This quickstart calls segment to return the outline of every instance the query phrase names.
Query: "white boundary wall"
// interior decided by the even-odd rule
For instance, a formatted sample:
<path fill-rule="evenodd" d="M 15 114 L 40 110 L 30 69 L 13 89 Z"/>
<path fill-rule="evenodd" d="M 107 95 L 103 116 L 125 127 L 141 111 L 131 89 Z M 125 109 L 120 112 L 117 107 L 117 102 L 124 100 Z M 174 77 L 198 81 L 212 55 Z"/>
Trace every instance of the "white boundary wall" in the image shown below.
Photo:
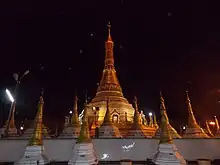
<path fill-rule="evenodd" d="M 103 158 L 104 154 L 108 154 L 106 159 L 103 160 L 110 161 L 118 161 L 122 159 L 129 159 L 135 161 L 143 161 L 147 159 L 152 157 L 156 152 L 158 144 L 158 139 L 94 139 L 93 142 L 97 155 L 99 159 Z M 203 158 L 210 159 L 220 159 L 220 139 L 175 139 L 174 142 L 179 150 L 186 160 L 195 160 Z M 51 160 L 56 161 L 68 161 L 71 157 L 73 148 L 75 144 L 76 139 L 45 139 L 44 142 L 45 149 L 45 153 Z M 8 140 L 0 139 L 0 162 L 14 162 L 20 158 L 23 154 L 26 146 L 29 140 Z M 121 146 L 127 146 L 127 150 L 126 147 Z"/>

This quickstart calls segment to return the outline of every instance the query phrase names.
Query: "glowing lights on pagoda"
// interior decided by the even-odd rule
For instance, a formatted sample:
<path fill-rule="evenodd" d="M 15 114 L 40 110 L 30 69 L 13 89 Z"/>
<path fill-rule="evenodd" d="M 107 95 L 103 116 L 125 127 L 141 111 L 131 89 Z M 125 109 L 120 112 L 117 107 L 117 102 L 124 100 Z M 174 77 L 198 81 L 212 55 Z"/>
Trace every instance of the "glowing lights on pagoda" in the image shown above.
<path fill-rule="evenodd" d="M 98 160 L 94 149 L 91 137 L 90 138 L 88 119 L 88 110 L 89 108 L 87 104 L 85 104 L 84 109 L 84 113 L 81 126 L 80 135 L 79 136 L 72 152 L 72 158 L 69 160 L 68 165 L 80 165 L 84 164 L 91 165 L 96 165 L 98 164 Z"/>
<path fill-rule="evenodd" d="M 199 125 L 198 125 L 193 112 L 190 99 L 188 93 L 188 91 L 186 91 L 186 102 L 188 110 L 188 125 L 185 132 L 184 133 L 183 137 L 186 138 L 209 138 L 209 137 Z"/>
<path fill-rule="evenodd" d="M 80 120 L 78 114 L 78 100 L 77 95 L 75 95 L 73 108 L 73 112 L 72 110 L 69 111 L 70 117 L 67 118 L 65 123 L 66 123 L 62 133 L 61 132 L 60 138 L 77 138 L 79 136 L 81 127 L 80 124 Z M 69 122 L 69 118 L 71 119 Z M 72 114 L 72 118 L 71 116 Z"/>
<path fill-rule="evenodd" d="M 26 147 L 25 152 L 22 158 L 15 163 L 15 164 L 20 165 L 24 165 L 28 164 L 39 165 L 37 164 L 43 165 L 47 164 L 50 162 L 46 155 L 44 154 L 43 135 L 43 113 L 43 107 L 44 103 L 43 98 L 43 91 L 38 104 L 38 109 L 37 114 L 35 120 L 34 126 L 34 130 L 30 139 L 29 140 L 28 144 Z"/>
<path fill-rule="evenodd" d="M 160 139 L 158 147 L 158 150 L 154 157 L 152 161 L 157 165 L 170 165 L 168 164 L 177 165 L 186 165 L 186 161 L 184 159 L 180 154 L 175 144 L 173 143 L 172 138 L 170 133 L 169 122 L 166 113 L 161 113 L 160 135 Z"/>
<path fill-rule="evenodd" d="M 161 116 L 165 116 L 166 118 L 167 123 L 169 130 L 170 133 L 172 138 L 181 138 L 181 137 L 174 128 L 170 125 L 169 120 L 166 109 L 164 101 L 164 99 L 161 93 L 160 94 L 160 112 Z M 162 128 L 158 128 L 155 134 L 155 137 L 158 138 L 160 137 L 161 129 Z"/>
<path fill-rule="evenodd" d="M 102 124 L 99 129 L 99 137 L 106 138 L 113 138 L 113 137 L 117 138 L 121 138 L 122 136 L 120 132 L 119 131 L 118 127 L 115 126 L 112 122 L 111 115 L 109 107 L 109 103 L 110 101 L 108 97 L 108 100 L 106 102 L 106 112 L 103 123 Z"/>

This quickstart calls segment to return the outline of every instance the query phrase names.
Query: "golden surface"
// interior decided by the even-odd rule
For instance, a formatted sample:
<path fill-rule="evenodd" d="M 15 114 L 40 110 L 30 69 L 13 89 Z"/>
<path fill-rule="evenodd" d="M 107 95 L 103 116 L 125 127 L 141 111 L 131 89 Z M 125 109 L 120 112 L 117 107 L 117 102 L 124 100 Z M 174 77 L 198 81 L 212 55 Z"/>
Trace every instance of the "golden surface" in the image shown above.
<path fill-rule="evenodd" d="M 161 97 L 161 109 L 162 107 L 161 112 L 161 123 L 160 127 L 161 129 L 160 140 L 160 144 L 165 143 L 172 143 L 172 139 L 170 133 L 169 126 L 168 128 L 169 121 L 167 116 L 165 107 L 164 102 L 164 100 L 162 96 Z"/>
<path fill-rule="evenodd" d="M 174 128 L 170 125 L 168 116 L 166 112 L 166 109 L 163 97 L 162 98 L 162 94 L 159 95 L 161 95 L 160 98 L 160 113 L 162 118 L 162 115 L 165 119 L 167 123 L 170 134 L 172 131 L 172 136 L 175 136 L 177 138 L 181 138 L 181 137 Z M 160 129 L 161 131 L 161 128 Z"/>
<path fill-rule="evenodd" d="M 38 109 L 37 114 L 35 119 L 35 123 L 34 130 L 33 134 L 30 140 L 29 141 L 28 145 L 30 146 L 43 145 L 43 140 L 42 142 L 43 134 L 42 136 L 43 120 L 43 107 L 44 103 L 43 98 L 41 95 L 40 100 L 38 104 Z"/>
<path fill-rule="evenodd" d="M 153 124 L 155 128 L 159 128 L 156 117 L 156 114 L 154 114 L 154 116 L 153 121 L 154 119 Z"/>
<path fill-rule="evenodd" d="M 89 105 L 85 105 L 84 110 L 84 114 L 83 116 L 81 128 L 79 137 L 78 138 L 77 143 L 86 143 L 91 142 L 90 134 L 89 130 L 88 117 L 87 112 L 89 107 L 87 106 Z"/>
<path fill-rule="evenodd" d="M 186 96 L 187 100 L 186 101 L 188 109 L 188 128 L 200 128 L 200 126 L 198 125 L 194 115 L 193 112 L 190 99 L 188 93 L 188 91 L 186 91 Z"/>
<path fill-rule="evenodd" d="M 15 102 L 13 102 L 11 106 L 13 106 L 10 108 L 12 108 L 9 114 L 9 120 L 7 120 L 4 127 L 5 127 L 4 134 L 4 136 L 9 136 L 13 134 L 17 134 L 17 132 L 11 132 L 9 131 L 13 129 L 17 130 L 15 123 L 14 115 L 15 113 Z"/>
<path fill-rule="evenodd" d="M 128 121 L 132 121 L 134 113 L 134 110 L 132 106 L 123 95 L 122 89 L 120 85 L 117 77 L 115 68 L 114 63 L 114 42 L 112 41 L 111 32 L 111 26 L 112 25 L 108 24 L 108 38 L 106 42 L 105 43 L 105 58 L 104 67 L 101 80 L 97 89 L 97 91 L 96 95 L 92 100 L 89 105 L 91 108 L 96 107 L 100 108 L 98 113 L 97 111 L 98 119 L 98 120 L 100 124 L 103 122 L 106 111 L 106 100 L 109 99 L 111 100 L 111 104 L 109 104 L 109 109 L 111 116 L 112 119 L 113 115 L 118 115 L 119 119 L 118 121 L 121 122 L 125 122 L 125 111 L 127 114 L 127 119 Z M 88 116 L 94 116 L 93 112 L 89 110 Z"/>
<path fill-rule="evenodd" d="M 216 116 L 214 116 L 215 121 L 216 125 L 216 129 L 219 130 L 219 124 L 218 120 Z"/>
<path fill-rule="evenodd" d="M 206 119 L 206 127 L 208 135 L 210 135 L 212 138 L 214 136 L 211 130 L 210 129 L 208 121 Z"/>

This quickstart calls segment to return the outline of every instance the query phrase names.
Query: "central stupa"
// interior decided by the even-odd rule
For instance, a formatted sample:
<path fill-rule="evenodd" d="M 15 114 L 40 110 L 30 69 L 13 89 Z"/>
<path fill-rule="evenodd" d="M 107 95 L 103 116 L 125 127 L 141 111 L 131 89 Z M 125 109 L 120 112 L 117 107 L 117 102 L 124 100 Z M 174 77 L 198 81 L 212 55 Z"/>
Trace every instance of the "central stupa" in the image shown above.
<path fill-rule="evenodd" d="M 106 42 L 105 43 L 105 62 L 104 69 L 103 71 L 101 80 L 98 87 L 96 95 L 92 100 L 89 105 L 93 111 L 88 115 L 90 116 L 95 114 L 99 125 L 103 122 L 106 111 L 106 100 L 110 98 L 111 101 L 109 105 L 109 109 L 111 114 L 111 118 L 113 123 L 123 123 L 126 121 L 132 121 L 133 119 L 134 109 L 131 104 L 130 105 L 128 101 L 123 95 L 122 89 L 119 83 L 114 65 L 114 56 L 113 51 L 114 47 L 114 43 L 111 36 L 110 32 L 111 30 L 111 26 L 109 22 L 108 27 L 108 38 Z"/>

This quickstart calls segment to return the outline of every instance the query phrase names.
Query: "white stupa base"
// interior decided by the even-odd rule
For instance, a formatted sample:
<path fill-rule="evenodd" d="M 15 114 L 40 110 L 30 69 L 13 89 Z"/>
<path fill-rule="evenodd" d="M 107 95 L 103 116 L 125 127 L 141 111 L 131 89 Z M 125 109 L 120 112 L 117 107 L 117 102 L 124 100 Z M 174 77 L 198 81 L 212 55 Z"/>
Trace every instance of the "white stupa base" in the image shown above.
<path fill-rule="evenodd" d="M 112 125 L 104 125 L 100 127 L 99 130 L 99 137 L 104 138 L 121 138 L 122 136 L 119 130 L 116 126 Z"/>
<path fill-rule="evenodd" d="M 174 144 L 159 144 L 158 151 L 154 157 L 152 161 L 157 165 L 186 165 L 186 162 L 182 156 L 181 156 L 176 147 Z"/>
<path fill-rule="evenodd" d="M 45 165 L 49 163 L 50 162 L 48 158 L 43 154 L 44 148 L 43 146 L 27 146 L 23 157 L 17 162 L 16 161 L 15 165 Z"/>
<path fill-rule="evenodd" d="M 209 137 L 204 131 L 202 128 L 186 128 L 186 130 L 183 136 L 183 138 L 209 138 Z"/>
<path fill-rule="evenodd" d="M 145 132 L 141 130 L 129 130 L 126 136 L 128 138 L 133 138 L 137 137 L 138 138 L 142 138 L 147 137 L 147 134 L 143 133 Z"/>
<path fill-rule="evenodd" d="M 168 123 L 168 127 L 170 131 L 171 138 L 174 139 L 181 138 L 181 137 L 173 127 L 169 124 Z M 160 138 L 160 134 L 161 130 L 159 127 L 155 134 L 156 139 L 157 138 Z"/>
<path fill-rule="evenodd" d="M 33 128 L 30 128 L 24 131 L 24 132 L 20 137 L 25 139 L 29 139 L 33 134 L 34 130 Z M 47 129 L 45 128 L 44 127 L 42 131 L 43 133 L 43 138 L 51 138 L 49 134 L 48 133 Z"/>
<path fill-rule="evenodd" d="M 64 129 L 62 133 L 59 137 L 60 138 L 78 138 L 78 137 L 80 133 L 81 128 L 80 125 L 78 126 L 68 126 L 65 128 Z"/>
<path fill-rule="evenodd" d="M 68 164 L 71 165 L 97 165 L 98 163 L 98 161 L 95 153 L 94 148 L 92 143 L 76 143 L 74 148 L 71 160 L 69 160 Z"/>

